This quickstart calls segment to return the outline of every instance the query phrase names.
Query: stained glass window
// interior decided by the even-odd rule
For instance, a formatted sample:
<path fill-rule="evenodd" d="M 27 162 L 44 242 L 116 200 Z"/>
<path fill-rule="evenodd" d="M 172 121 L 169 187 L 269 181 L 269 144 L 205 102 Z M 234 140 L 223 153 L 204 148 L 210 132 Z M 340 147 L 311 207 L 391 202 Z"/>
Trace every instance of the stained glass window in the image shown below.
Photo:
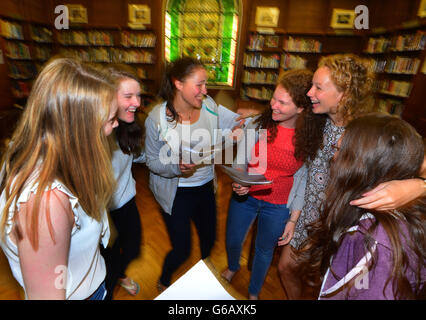
<path fill-rule="evenodd" d="M 239 20 L 239 9 L 238 0 L 168 0 L 166 9 L 165 20 L 165 57 L 166 61 L 173 61 L 179 57 L 184 56 L 191 56 L 200 59 L 205 65 L 209 75 L 208 85 L 213 86 L 220 86 L 233 87 L 235 75 L 235 61 L 237 45 Z"/>

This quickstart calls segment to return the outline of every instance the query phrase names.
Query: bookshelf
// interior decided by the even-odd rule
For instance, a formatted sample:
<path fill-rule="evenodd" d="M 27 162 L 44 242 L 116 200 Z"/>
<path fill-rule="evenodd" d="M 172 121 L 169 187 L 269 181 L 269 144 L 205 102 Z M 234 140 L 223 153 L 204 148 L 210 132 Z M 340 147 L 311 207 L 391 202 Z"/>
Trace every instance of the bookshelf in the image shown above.
<path fill-rule="evenodd" d="M 426 35 L 425 30 L 421 29 L 403 29 L 390 31 L 380 35 L 374 35 L 369 37 L 365 47 L 364 54 L 372 60 L 373 67 L 377 77 L 375 86 L 376 96 L 376 102 L 380 110 L 396 115 L 401 116 L 409 99 L 416 82 L 417 75 L 422 72 L 422 65 L 424 58 L 424 49 L 426 42 Z"/>
<path fill-rule="evenodd" d="M 289 35 L 282 32 L 277 32 L 273 34 L 265 34 L 255 31 L 250 31 L 243 59 L 242 82 L 240 93 L 241 98 L 244 100 L 254 99 L 261 103 L 267 104 L 272 97 L 279 74 L 284 70 L 305 68 L 309 67 L 315 69 L 322 47 L 321 36 L 297 35 Z"/>
<path fill-rule="evenodd" d="M 10 18 L 0 17 L 0 35 L 1 47 L 4 53 L 5 61 L 7 65 L 7 74 L 10 81 L 11 92 L 19 105 L 24 105 L 31 89 L 34 80 L 43 63 L 49 59 L 52 54 L 52 30 L 46 25 L 35 23 L 30 23 L 25 21 Z"/>

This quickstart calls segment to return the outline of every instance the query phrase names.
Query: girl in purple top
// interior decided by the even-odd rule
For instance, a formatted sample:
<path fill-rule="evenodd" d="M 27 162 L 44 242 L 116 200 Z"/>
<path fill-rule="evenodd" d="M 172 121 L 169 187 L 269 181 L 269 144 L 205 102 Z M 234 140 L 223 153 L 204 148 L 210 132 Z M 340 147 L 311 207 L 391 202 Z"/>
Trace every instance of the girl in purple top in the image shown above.
<path fill-rule="evenodd" d="M 348 204 L 351 199 L 357 198 L 366 191 L 386 181 L 409 179 L 419 176 L 424 156 L 424 148 L 421 136 L 405 121 L 388 115 L 371 114 L 352 121 L 347 127 L 336 148 L 337 150 L 331 168 L 324 209 L 319 220 L 308 226 L 309 239 L 300 253 L 299 260 L 299 274 L 306 283 L 315 286 L 322 283 L 319 299 L 425 299 L 426 259 L 426 196 L 396 210 L 384 211 L 370 211 Z"/>

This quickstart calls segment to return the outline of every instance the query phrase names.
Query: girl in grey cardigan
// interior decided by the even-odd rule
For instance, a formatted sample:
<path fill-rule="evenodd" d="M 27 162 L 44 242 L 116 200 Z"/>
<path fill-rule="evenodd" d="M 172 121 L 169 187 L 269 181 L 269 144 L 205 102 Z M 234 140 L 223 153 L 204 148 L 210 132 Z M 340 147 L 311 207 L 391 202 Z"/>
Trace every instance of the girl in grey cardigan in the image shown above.
<path fill-rule="evenodd" d="M 161 208 L 163 217 L 168 231 L 172 246 L 172 250 L 166 256 L 158 286 L 160 292 L 170 285 L 172 274 L 190 256 L 191 242 L 191 219 L 195 223 L 200 239 L 201 255 L 203 259 L 209 256 L 216 237 L 216 205 L 214 193 L 214 163 L 194 163 L 192 156 L 188 159 L 180 152 L 185 145 L 191 146 L 195 144 L 205 150 L 222 142 L 222 137 L 217 129 L 232 129 L 238 122 L 233 121 L 240 116 L 217 104 L 207 94 L 206 84 L 207 80 L 207 73 L 200 61 L 189 58 L 181 58 L 168 66 L 160 91 L 160 96 L 166 101 L 154 107 L 145 122 L 146 132 L 145 146 L 146 158 L 146 163 L 150 171 L 150 177 L 149 186 Z"/>

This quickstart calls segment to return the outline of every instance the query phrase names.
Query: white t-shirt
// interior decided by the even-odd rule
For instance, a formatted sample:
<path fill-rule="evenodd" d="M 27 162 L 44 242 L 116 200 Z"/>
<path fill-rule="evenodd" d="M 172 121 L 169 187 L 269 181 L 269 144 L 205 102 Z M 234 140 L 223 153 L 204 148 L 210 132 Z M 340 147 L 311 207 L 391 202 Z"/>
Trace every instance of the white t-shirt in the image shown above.
<path fill-rule="evenodd" d="M 83 300 L 90 296 L 100 285 L 104 281 L 106 273 L 105 263 L 103 258 L 100 253 L 99 245 L 101 241 L 105 248 L 107 246 L 110 234 L 108 220 L 106 213 L 103 215 L 103 219 L 99 222 L 88 216 L 80 205 L 77 198 L 65 187 L 59 182 L 55 181 L 51 186 L 51 190 L 56 189 L 68 195 L 71 206 L 74 216 L 75 223 L 71 233 L 71 239 L 69 255 L 68 259 L 66 297 L 67 300 Z M 5 232 L 5 239 L 0 239 L 0 244 L 9 262 L 13 275 L 21 286 L 25 289 L 20 264 L 20 260 L 17 246 L 10 237 L 13 225 L 14 209 L 15 205 L 13 203 L 9 211 Z M 17 202 L 18 211 L 20 204 L 28 201 L 31 194 L 37 190 L 37 184 L 30 188 L 29 184 L 22 192 Z M 0 216 L 5 204 L 5 192 L 3 191 L 0 198 Z M 58 282 L 60 285 L 60 277 L 64 275 L 64 266 L 58 266 L 58 270 L 54 271 L 58 273 Z"/>
<path fill-rule="evenodd" d="M 210 128 L 210 124 L 203 109 L 202 109 L 198 120 L 194 124 L 184 123 L 178 123 L 173 130 L 176 130 L 183 147 L 187 146 L 188 147 L 195 148 L 200 151 L 204 148 L 207 150 L 211 148 L 212 142 L 211 140 L 212 134 L 211 130 L 206 129 Z M 189 187 L 200 186 L 214 179 L 214 169 L 212 164 L 200 164 L 196 166 L 196 170 L 190 175 L 186 175 L 180 176 L 178 186 L 181 187 Z M 192 154 L 191 157 L 195 155 Z"/>

